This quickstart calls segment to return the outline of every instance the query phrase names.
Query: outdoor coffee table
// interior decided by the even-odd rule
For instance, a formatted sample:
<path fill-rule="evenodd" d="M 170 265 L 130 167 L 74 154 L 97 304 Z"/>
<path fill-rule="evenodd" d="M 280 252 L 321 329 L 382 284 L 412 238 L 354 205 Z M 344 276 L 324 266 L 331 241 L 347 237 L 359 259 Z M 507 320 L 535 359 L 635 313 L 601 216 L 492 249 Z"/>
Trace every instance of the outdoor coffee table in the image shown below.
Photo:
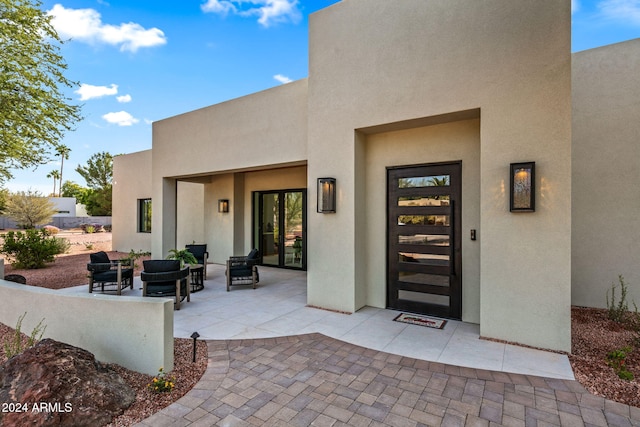
<path fill-rule="evenodd" d="M 190 264 L 189 266 L 191 278 L 190 276 L 191 293 L 201 291 L 204 287 L 204 264 Z"/>

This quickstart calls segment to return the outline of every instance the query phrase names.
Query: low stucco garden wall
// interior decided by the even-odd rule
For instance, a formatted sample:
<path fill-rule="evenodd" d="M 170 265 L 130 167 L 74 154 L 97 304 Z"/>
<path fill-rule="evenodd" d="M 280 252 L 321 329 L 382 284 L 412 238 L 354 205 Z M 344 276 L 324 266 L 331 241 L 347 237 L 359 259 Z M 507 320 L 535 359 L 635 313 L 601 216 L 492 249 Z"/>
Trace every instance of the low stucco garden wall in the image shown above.
<path fill-rule="evenodd" d="M 21 331 L 28 335 L 42 319 L 46 329 L 42 338 L 49 338 L 82 348 L 94 354 L 97 360 L 107 363 L 115 363 L 132 370 L 152 375 L 157 373 L 161 366 L 167 371 L 172 370 L 174 361 L 173 328 L 173 300 L 163 298 L 148 298 L 94 294 L 84 296 L 76 295 L 67 295 L 54 290 L 23 285 L 0 280 L 0 300 L 3 304 L 0 314 L 0 322 L 14 328 L 20 316 L 27 313 L 22 322 Z"/>

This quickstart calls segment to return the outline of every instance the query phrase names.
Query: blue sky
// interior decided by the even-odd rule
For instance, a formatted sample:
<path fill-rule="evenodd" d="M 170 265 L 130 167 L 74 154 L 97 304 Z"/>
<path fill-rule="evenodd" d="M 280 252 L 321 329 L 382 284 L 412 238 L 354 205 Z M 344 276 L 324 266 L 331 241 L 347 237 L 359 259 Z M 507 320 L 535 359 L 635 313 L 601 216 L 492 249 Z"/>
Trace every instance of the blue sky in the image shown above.
<path fill-rule="evenodd" d="M 103 150 L 117 155 L 151 148 L 151 122 L 259 91 L 307 76 L 308 15 L 339 0 L 182 0 L 178 1 L 138 0 L 43 0 L 43 8 L 54 16 L 54 25 L 62 38 L 69 41 L 61 49 L 69 68 L 66 77 L 81 84 L 67 95 L 83 107 L 84 120 L 62 142 L 72 149 L 64 165 L 63 179 L 87 184 L 74 170 L 78 164 L 84 165 L 90 156 Z M 572 35 L 573 51 L 579 51 L 640 37 L 640 0 L 572 0 L 573 22 Z M 48 195 L 53 189 L 53 181 L 45 176 L 61 166 L 58 160 L 34 169 L 15 171 L 15 178 L 5 185 L 12 191 L 33 189 Z"/>

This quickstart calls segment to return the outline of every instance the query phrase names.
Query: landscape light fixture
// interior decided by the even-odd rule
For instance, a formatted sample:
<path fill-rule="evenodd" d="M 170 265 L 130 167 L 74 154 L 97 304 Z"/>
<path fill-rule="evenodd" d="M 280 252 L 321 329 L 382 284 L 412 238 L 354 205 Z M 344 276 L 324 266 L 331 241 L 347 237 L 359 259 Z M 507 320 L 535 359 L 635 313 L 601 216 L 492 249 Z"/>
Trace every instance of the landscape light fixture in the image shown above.
<path fill-rule="evenodd" d="M 193 340 L 193 361 L 195 364 L 196 358 L 196 342 L 198 337 L 200 337 L 199 333 L 196 330 L 191 336 L 191 337 Z"/>
<path fill-rule="evenodd" d="M 218 212 L 221 213 L 228 213 L 229 211 L 229 200 L 227 199 L 219 199 L 218 202 Z"/>

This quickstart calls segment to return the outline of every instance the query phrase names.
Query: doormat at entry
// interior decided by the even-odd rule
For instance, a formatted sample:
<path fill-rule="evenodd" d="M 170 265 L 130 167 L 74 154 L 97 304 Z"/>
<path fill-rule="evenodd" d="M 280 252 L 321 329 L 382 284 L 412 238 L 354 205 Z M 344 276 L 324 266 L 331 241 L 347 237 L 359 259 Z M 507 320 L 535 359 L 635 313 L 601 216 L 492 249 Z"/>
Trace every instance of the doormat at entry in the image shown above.
<path fill-rule="evenodd" d="M 395 321 L 411 324 L 429 327 L 439 329 L 443 329 L 447 322 L 446 320 L 433 318 L 421 315 L 415 314 L 402 313 L 393 319 Z"/>

